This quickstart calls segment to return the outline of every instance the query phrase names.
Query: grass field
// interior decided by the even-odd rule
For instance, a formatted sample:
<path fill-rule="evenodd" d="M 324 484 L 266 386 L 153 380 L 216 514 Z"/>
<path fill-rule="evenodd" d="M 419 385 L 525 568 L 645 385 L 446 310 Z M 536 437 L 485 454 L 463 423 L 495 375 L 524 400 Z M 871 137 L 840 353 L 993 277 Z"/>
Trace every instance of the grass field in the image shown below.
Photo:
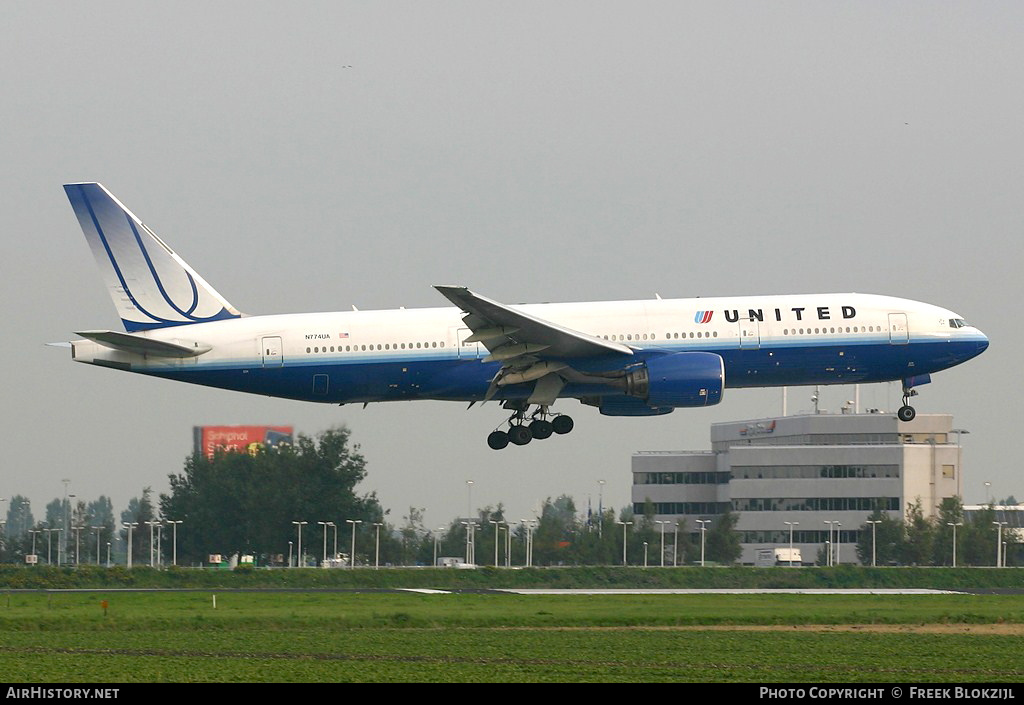
<path fill-rule="evenodd" d="M 10 683 L 247 682 L 866 682 L 1021 682 L 1024 664 L 1018 648 L 1024 631 L 1024 597 L 1004 595 L 631 595 L 543 596 L 531 595 L 196 592 L 182 593 L 59 593 L 0 594 L 0 680 Z"/>

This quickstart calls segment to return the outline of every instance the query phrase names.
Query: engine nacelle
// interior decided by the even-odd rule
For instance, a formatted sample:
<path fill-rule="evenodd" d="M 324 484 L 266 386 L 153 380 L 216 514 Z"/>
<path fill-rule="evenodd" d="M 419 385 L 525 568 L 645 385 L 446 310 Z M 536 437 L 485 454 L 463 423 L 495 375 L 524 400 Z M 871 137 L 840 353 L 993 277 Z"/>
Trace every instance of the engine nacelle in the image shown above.
<path fill-rule="evenodd" d="M 651 358 L 635 369 L 629 371 L 626 376 L 626 394 L 643 400 L 647 406 L 657 408 L 697 407 L 714 405 L 721 401 L 725 384 L 725 371 L 723 358 L 715 353 L 703 352 L 682 352 Z"/>

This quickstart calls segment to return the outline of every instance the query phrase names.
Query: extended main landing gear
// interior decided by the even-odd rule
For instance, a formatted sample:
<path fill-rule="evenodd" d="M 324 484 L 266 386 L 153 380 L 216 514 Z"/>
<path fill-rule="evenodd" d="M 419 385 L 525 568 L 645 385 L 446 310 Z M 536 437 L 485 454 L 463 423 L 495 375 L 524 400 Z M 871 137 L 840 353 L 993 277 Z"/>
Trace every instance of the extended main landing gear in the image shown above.
<path fill-rule="evenodd" d="M 549 406 L 540 406 L 531 414 L 529 423 L 527 423 L 527 412 L 528 406 L 517 407 L 507 421 L 509 427 L 507 432 L 498 429 L 489 434 L 487 441 L 490 448 L 496 450 L 504 449 L 510 443 L 521 446 L 530 443 L 532 439 L 543 440 L 548 438 L 553 434 L 563 435 L 572 431 L 574 423 L 571 417 L 560 414 L 552 416 L 549 421 Z"/>
<path fill-rule="evenodd" d="M 913 420 L 916 416 L 916 411 L 909 403 L 910 398 L 917 395 L 917 391 L 911 388 L 904 386 L 903 391 L 903 406 L 897 411 L 897 416 L 900 421 L 908 422 Z"/>

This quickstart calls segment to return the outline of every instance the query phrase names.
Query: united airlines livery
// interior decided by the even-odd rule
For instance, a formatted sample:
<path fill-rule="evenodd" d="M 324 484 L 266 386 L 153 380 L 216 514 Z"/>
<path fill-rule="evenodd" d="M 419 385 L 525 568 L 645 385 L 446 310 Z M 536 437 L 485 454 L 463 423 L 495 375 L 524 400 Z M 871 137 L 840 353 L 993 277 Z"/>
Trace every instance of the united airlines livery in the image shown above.
<path fill-rule="evenodd" d="M 510 414 L 487 439 L 492 449 L 524 444 L 573 430 L 572 417 L 551 410 L 558 399 L 573 398 L 610 416 L 664 415 L 678 408 L 719 404 L 726 388 L 736 388 L 902 381 L 904 397 L 898 416 L 907 422 L 916 416 L 909 397 L 936 372 L 967 361 L 987 349 L 988 338 L 954 312 L 925 303 L 878 295 L 830 294 L 505 305 L 458 285 L 434 287 L 455 307 L 257 316 L 242 314 L 99 183 L 73 183 L 64 187 L 122 321 L 125 331 L 85 330 L 70 344 L 75 361 L 220 388 L 293 399 L 339 404 L 426 399 L 470 402 L 499 401 Z"/>

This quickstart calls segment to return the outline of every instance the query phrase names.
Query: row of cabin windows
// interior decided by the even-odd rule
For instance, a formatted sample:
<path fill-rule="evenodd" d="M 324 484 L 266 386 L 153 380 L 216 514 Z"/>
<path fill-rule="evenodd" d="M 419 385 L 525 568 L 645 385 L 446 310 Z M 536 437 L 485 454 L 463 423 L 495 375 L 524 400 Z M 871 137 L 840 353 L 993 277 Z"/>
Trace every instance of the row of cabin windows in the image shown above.
<path fill-rule="evenodd" d="M 618 341 L 649 340 L 657 340 L 656 335 L 652 333 L 648 334 L 638 334 L 631 334 L 605 335 L 599 336 L 606 340 Z M 718 331 L 702 332 L 690 332 L 687 337 L 687 333 L 666 333 L 665 339 L 694 338 L 705 338 L 718 337 Z"/>
<path fill-rule="evenodd" d="M 784 329 L 783 334 L 786 335 L 830 333 L 840 333 L 844 332 L 843 327 L 817 328 L 813 329 L 809 328 L 789 329 Z M 845 329 L 845 333 L 872 332 L 882 332 L 882 326 L 855 326 L 851 327 L 847 326 Z"/>
<path fill-rule="evenodd" d="M 844 327 L 821 327 L 811 328 L 806 328 L 783 329 L 783 335 L 843 333 Z M 701 332 L 691 332 L 680 332 L 666 333 L 665 339 L 696 338 L 718 338 L 718 331 Z M 606 340 L 618 341 L 647 340 L 655 340 L 657 336 L 653 334 L 629 334 L 607 335 L 601 336 Z M 861 326 L 845 327 L 845 333 L 882 332 L 883 326 Z"/>
<path fill-rule="evenodd" d="M 356 352 L 377 350 L 420 349 L 445 347 L 444 342 L 433 341 L 433 342 L 416 343 L 355 345 L 337 346 L 315 346 L 306 348 L 306 353 L 347 352 Z"/>
<path fill-rule="evenodd" d="M 328 346 L 306 347 L 306 353 L 366 351 L 370 350 L 415 349 L 444 347 L 444 342 L 434 342 L 427 343 L 375 344 L 365 345 Z M 831 328 L 815 328 L 783 329 L 783 335 L 834 333 L 844 333 L 844 328 L 829 327 Z M 666 333 L 665 339 L 696 338 L 718 338 L 718 331 L 682 332 Z M 622 334 L 602 335 L 603 339 L 613 341 L 656 340 L 655 334 Z M 879 332 L 883 330 L 881 326 L 846 326 L 845 333 L 870 332 Z"/>

